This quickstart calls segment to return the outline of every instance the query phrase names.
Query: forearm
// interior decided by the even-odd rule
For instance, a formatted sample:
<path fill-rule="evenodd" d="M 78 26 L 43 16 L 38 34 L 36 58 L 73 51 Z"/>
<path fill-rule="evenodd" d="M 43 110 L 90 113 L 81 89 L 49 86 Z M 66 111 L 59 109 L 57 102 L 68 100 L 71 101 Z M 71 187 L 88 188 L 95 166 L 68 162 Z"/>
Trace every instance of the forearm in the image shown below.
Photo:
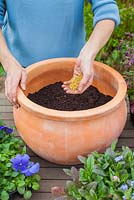
<path fill-rule="evenodd" d="M 84 53 L 86 57 L 85 56 L 85 60 L 87 56 L 87 59 L 90 58 L 94 59 L 95 58 L 97 54 L 100 50 L 106 43 L 110 37 L 114 29 L 115 25 L 114 21 L 110 20 L 103 20 L 99 22 L 98 22 L 95 27 L 89 39 L 86 44 L 82 50 L 82 53 Z"/>
<path fill-rule="evenodd" d="M 6 72 L 8 69 L 8 65 L 7 62 L 8 64 L 8 60 L 9 58 L 13 58 L 13 57 L 8 48 L 1 29 L 0 27 L 0 62 L 2 63 L 5 70 Z"/>

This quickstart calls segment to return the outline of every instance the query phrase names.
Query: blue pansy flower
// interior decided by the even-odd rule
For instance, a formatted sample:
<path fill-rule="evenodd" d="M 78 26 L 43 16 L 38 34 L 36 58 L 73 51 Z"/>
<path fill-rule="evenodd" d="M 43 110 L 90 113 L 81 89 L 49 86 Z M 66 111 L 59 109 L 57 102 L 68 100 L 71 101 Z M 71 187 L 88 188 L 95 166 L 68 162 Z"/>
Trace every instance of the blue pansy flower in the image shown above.
<path fill-rule="evenodd" d="M 122 186 L 121 184 L 120 190 L 121 190 L 125 191 L 128 190 L 128 185 L 127 184 L 123 184 Z"/>
<path fill-rule="evenodd" d="M 134 187 L 134 181 L 130 181 L 129 184 L 131 187 Z"/>
<path fill-rule="evenodd" d="M 127 200 L 126 196 L 125 195 L 121 198 L 123 198 L 123 200 Z"/>
<path fill-rule="evenodd" d="M 39 163 L 34 164 L 33 162 L 31 165 L 30 163 L 30 166 L 26 169 L 21 171 L 21 173 L 26 175 L 27 176 L 32 176 L 34 174 L 38 173 L 39 171 L 40 166 Z"/>
<path fill-rule="evenodd" d="M 19 170 L 21 171 L 24 170 L 28 167 L 29 161 L 30 158 L 27 154 L 23 155 L 18 154 L 16 157 L 11 159 L 13 169 L 16 171 L 20 171 Z"/>
<path fill-rule="evenodd" d="M 13 129 L 9 128 L 6 126 L 0 126 L 0 131 L 4 131 L 8 134 L 11 134 L 13 131 Z"/>
<path fill-rule="evenodd" d="M 122 159 L 123 161 L 123 156 L 122 155 L 115 158 L 116 163 L 117 162 L 121 161 Z"/>

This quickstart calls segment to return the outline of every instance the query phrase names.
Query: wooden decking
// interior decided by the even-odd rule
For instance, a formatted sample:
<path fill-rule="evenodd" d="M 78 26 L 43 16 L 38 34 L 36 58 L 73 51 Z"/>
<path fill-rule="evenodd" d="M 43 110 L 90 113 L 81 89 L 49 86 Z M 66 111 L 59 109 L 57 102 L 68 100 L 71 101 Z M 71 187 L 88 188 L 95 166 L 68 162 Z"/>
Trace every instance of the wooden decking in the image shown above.
<path fill-rule="evenodd" d="M 36 161 L 34 162 L 39 162 L 41 167 L 40 172 L 41 178 L 41 186 L 40 190 L 34 193 L 31 199 L 34 200 L 51 200 L 53 199 L 50 192 L 51 192 L 51 187 L 54 186 L 64 186 L 66 181 L 68 178 L 69 177 L 65 175 L 62 169 L 70 166 L 66 166 L 58 165 L 54 164 L 42 159 L 36 155 L 28 148 L 27 147 L 27 151 L 30 156 L 31 156 L 31 160 Z M 14 126 L 14 122 L 12 112 L 12 107 L 9 103 L 5 97 L 4 93 L 0 93 L 0 120 L 3 120 L 6 124 L 8 126 Z M 120 138 L 119 137 L 118 148 L 121 148 L 122 145 L 126 145 L 132 148 L 134 148 L 134 128 L 130 122 L 129 119 L 129 113 L 128 116 L 128 120 L 126 124 L 125 128 Z M 15 197 L 15 200 L 21 200 L 23 199 L 19 197 Z"/>

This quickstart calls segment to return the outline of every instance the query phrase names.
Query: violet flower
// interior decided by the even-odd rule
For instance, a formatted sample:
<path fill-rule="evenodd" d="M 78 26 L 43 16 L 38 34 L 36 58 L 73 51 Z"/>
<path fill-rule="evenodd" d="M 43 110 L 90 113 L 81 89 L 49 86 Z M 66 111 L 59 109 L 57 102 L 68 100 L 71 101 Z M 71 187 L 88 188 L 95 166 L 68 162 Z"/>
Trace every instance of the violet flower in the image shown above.
<path fill-rule="evenodd" d="M 134 200 L 134 193 L 132 193 L 132 200 Z"/>
<path fill-rule="evenodd" d="M 134 187 L 134 181 L 130 181 L 129 184 L 131 187 Z M 134 195 L 133 194 L 133 196 L 134 196 Z"/>
<path fill-rule="evenodd" d="M 20 171 L 24 170 L 28 167 L 29 161 L 30 158 L 27 154 L 23 155 L 18 154 L 16 157 L 11 159 L 12 165 L 13 168 L 16 172 L 20 170 Z"/>
<path fill-rule="evenodd" d="M 125 191 L 128 190 L 128 185 L 127 184 L 123 184 L 122 186 L 121 184 L 120 190 L 121 190 Z"/>
<path fill-rule="evenodd" d="M 121 198 L 123 198 L 123 200 L 127 200 L 126 196 L 125 195 Z"/>
<path fill-rule="evenodd" d="M 26 169 L 21 171 L 21 173 L 26 175 L 27 176 L 32 176 L 34 174 L 38 173 L 39 171 L 40 166 L 39 163 L 34 164 L 33 162 L 32 165 Z"/>
<path fill-rule="evenodd" d="M 115 162 L 119 162 L 119 161 L 123 160 L 123 156 L 122 155 L 115 158 Z"/>
<path fill-rule="evenodd" d="M 131 101 L 130 104 L 130 109 L 131 113 L 134 113 L 134 101 Z"/>
<path fill-rule="evenodd" d="M 11 134 L 13 131 L 13 129 L 9 128 L 6 126 L 0 126 L 0 131 L 4 131 L 8 134 Z"/>

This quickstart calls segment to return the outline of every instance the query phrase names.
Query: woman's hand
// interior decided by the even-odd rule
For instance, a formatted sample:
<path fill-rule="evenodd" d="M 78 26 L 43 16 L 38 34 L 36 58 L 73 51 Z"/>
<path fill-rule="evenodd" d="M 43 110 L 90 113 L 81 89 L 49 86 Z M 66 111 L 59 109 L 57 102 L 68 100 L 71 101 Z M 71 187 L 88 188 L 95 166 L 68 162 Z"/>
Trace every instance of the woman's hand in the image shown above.
<path fill-rule="evenodd" d="M 5 84 L 5 93 L 8 99 L 11 103 L 13 105 L 16 107 L 20 106 L 19 105 L 17 102 L 17 97 L 16 92 L 17 94 L 17 88 L 19 84 L 19 82 L 21 87 L 24 91 L 26 88 L 26 80 L 27 76 L 26 72 L 10 52 L 8 48 L 4 37 L 2 31 L 0 27 L 0 43 L 2 48 L 0 48 L 0 61 L 3 66 L 5 71 L 7 74 Z"/>
<path fill-rule="evenodd" d="M 22 68 L 22 67 L 14 57 L 10 57 L 9 59 L 4 60 L 2 64 L 4 65 L 2 66 L 6 69 L 7 77 L 6 75 L 5 86 L 5 92 L 6 96 L 12 105 L 16 107 L 17 109 L 19 106 L 19 105 L 17 101 L 17 88 L 20 83 L 21 88 L 24 90 L 26 89 L 26 81 L 27 75 L 25 69 Z"/>
<path fill-rule="evenodd" d="M 93 63 L 94 60 L 97 54 L 100 50 L 106 43 L 110 37 L 114 29 L 115 23 L 113 20 L 108 19 L 104 19 L 104 20 L 99 21 L 96 25 L 89 39 L 81 51 L 79 56 L 75 65 L 74 72 L 73 76 L 75 76 L 81 73 L 82 73 L 83 77 L 79 85 L 77 90 L 75 91 L 70 90 L 69 85 L 71 81 L 64 82 L 63 86 L 62 86 L 64 90 L 68 93 L 73 94 L 80 94 L 84 92 L 92 83 L 94 74 Z"/>
<path fill-rule="evenodd" d="M 78 87 L 75 91 L 71 90 L 69 86 L 71 82 L 71 80 L 64 82 L 63 86 L 62 84 L 63 89 L 67 92 L 65 93 L 74 94 L 80 94 L 84 92 L 92 83 L 94 75 L 93 62 L 93 58 L 92 58 L 89 56 L 88 55 L 84 50 L 82 50 L 79 56 L 76 61 L 74 69 L 73 78 L 78 75 L 82 73 L 83 76 Z"/>

